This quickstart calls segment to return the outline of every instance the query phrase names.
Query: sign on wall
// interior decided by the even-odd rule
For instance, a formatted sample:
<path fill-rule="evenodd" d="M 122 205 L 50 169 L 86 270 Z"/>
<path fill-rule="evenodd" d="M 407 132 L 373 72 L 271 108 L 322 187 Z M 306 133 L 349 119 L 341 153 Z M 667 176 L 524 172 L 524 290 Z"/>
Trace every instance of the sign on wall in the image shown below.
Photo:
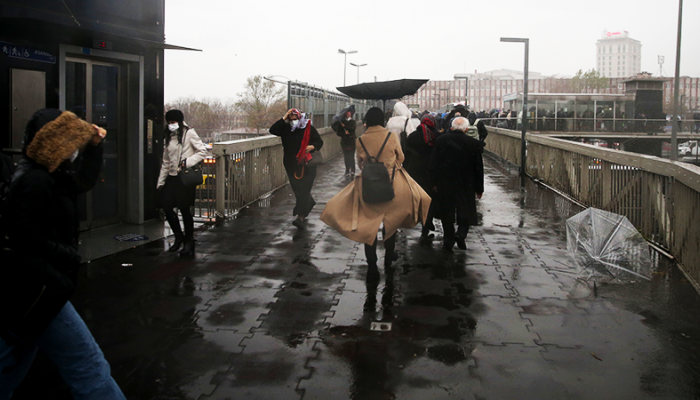
<path fill-rule="evenodd" d="M 0 48 L 2 49 L 2 53 L 9 57 L 34 61 L 55 64 L 56 62 L 56 57 L 47 52 L 27 47 L 15 45 L 10 43 L 0 42 Z"/>

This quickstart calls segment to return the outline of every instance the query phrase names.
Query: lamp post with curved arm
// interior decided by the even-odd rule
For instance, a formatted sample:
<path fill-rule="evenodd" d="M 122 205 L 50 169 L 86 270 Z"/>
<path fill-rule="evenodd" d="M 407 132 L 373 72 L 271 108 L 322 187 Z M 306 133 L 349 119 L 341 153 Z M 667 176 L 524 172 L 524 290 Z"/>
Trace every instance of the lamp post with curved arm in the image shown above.
<path fill-rule="evenodd" d="M 346 84 L 346 72 L 347 58 L 347 54 L 353 54 L 358 52 L 356 50 L 348 51 L 347 52 L 341 49 L 339 49 L 338 52 L 340 54 L 344 54 L 344 81 L 343 86 L 347 85 Z"/>
<path fill-rule="evenodd" d="M 366 66 L 368 64 L 359 64 L 351 63 L 349 64 L 357 68 L 357 84 L 359 84 L 359 71 L 360 67 Z"/>

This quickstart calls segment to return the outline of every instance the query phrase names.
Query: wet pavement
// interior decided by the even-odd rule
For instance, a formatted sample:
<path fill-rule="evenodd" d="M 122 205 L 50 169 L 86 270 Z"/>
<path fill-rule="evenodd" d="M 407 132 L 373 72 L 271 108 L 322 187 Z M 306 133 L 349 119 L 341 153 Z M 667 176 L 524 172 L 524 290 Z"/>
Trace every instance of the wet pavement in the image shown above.
<path fill-rule="evenodd" d="M 596 290 L 576 280 L 576 272 L 566 252 L 565 219 L 582 210 L 573 204 L 527 179 L 522 184 L 514 169 L 486 159 L 486 191 L 479 205 L 482 224 L 469 232 L 466 251 L 442 252 L 439 232 L 431 247 L 419 243 L 420 229 L 402 230 L 396 240 L 400 259 L 375 282 L 367 281 L 363 247 L 342 237 L 318 220 L 325 203 L 345 185 L 342 158 L 336 158 L 320 170 L 313 193 L 318 203 L 311 216 L 308 230 L 299 232 L 292 224 L 293 197 L 288 187 L 244 210 L 238 218 L 196 234 L 197 257 L 187 261 L 164 251 L 168 241 L 160 240 L 85 264 L 74 302 L 112 365 L 113 375 L 129 399 L 696 399 L 700 396 L 700 297 L 671 262 L 654 253 L 655 271 L 653 281 L 598 286 Z M 40 356 L 15 399 L 70 398 L 66 388 L 49 362 Z"/>

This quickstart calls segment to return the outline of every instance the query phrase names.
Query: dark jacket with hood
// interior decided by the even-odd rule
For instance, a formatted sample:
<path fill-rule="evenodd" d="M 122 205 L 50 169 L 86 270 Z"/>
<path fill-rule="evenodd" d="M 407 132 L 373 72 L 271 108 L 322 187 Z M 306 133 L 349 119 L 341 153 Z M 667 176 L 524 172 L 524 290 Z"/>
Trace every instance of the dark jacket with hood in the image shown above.
<path fill-rule="evenodd" d="M 57 113 L 57 110 L 41 110 L 31 118 L 25 134 L 25 158 L 19 162 L 13 177 L 3 216 L 3 265 L 7 262 L 13 267 L 4 270 L 0 286 L 0 300 L 5 308 L 0 323 L 0 333 L 8 329 L 19 335 L 37 336 L 59 312 L 74 290 L 80 259 L 78 252 L 79 215 L 76 200 L 78 195 L 91 189 L 97 182 L 102 162 L 102 147 L 88 144 L 95 132 L 93 127 L 70 112 Z M 83 152 L 74 162 L 70 161 L 75 151 L 84 148 Z"/>

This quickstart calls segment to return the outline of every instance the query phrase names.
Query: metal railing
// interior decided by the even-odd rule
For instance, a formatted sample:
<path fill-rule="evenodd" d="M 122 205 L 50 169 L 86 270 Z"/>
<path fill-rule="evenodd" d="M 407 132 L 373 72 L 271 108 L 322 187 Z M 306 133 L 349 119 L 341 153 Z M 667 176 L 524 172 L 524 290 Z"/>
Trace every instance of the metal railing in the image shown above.
<path fill-rule="evenodd" d="M 680 162 L 675 162 L 655 157 L 602 148 L 535 134 L 527 134 L 527 174 L 540 180 L 586 205 L 625 215 L 648 240 L 667 250 L 678 259 L 681 269 L 692 284 L 700 291 L 700 193 L 700 167 Z M 489 127 L 486 150 L 516 165 L 520 165 L 520 132 Z"/>
<path fill-rule="evenodd" d="M 610 116 L 585 118 L 577 117 L 542 116 L 532 112 L 528 119 L 528 130 L 544 132 L 628 132 L 654 134 L 671 132 L 671 122 L 665 119 L 634 119 L 618 118 Z M 494 117 L 483 119 L 487 125 L 496 126 L 501 123 L 503 128 L 515 130 L 522 128 L 517 118 Z M 685 133 L 700 133 L 700 121 L 692 120 L 682 120 L 678 126 L 678 132 Z"/>
<path fill-rule="evenodd" d="M 299 82 L 290 81 L 288 84 L 288 100 L 289 108 L 298 108 L 304 112 L 312 114 L 312 123 L 317 127 L 330 127 L 333 116 L 344 108 L 354 104 L 356 108 L 355 120 L 361 121 L 369 108 L 376 106 L 381 108 L 381 101 L 363 100 L 353 99 L 343 94 L 319 88 L 314 86 Z"/>
<path fill-rule="evenodd" d="M 217 216 L 228 217 L 236 215 L 241 209 L 287 184 L 288 180 L 283 164 L 283 148 L 279 137 L 270 135 L 256 138 L 214 143 L 212 151 L 215 157 L 215 164 L 204 164 L 205 184 L 198 187 L 198 196 L 195 205 L 195 216 L 204 219 L 213 219 Z M 320 128 L 319 133 L 324 142 L 321 152 L 326 162 L 341 153 L 340 140 L 330 128 Z"/>

